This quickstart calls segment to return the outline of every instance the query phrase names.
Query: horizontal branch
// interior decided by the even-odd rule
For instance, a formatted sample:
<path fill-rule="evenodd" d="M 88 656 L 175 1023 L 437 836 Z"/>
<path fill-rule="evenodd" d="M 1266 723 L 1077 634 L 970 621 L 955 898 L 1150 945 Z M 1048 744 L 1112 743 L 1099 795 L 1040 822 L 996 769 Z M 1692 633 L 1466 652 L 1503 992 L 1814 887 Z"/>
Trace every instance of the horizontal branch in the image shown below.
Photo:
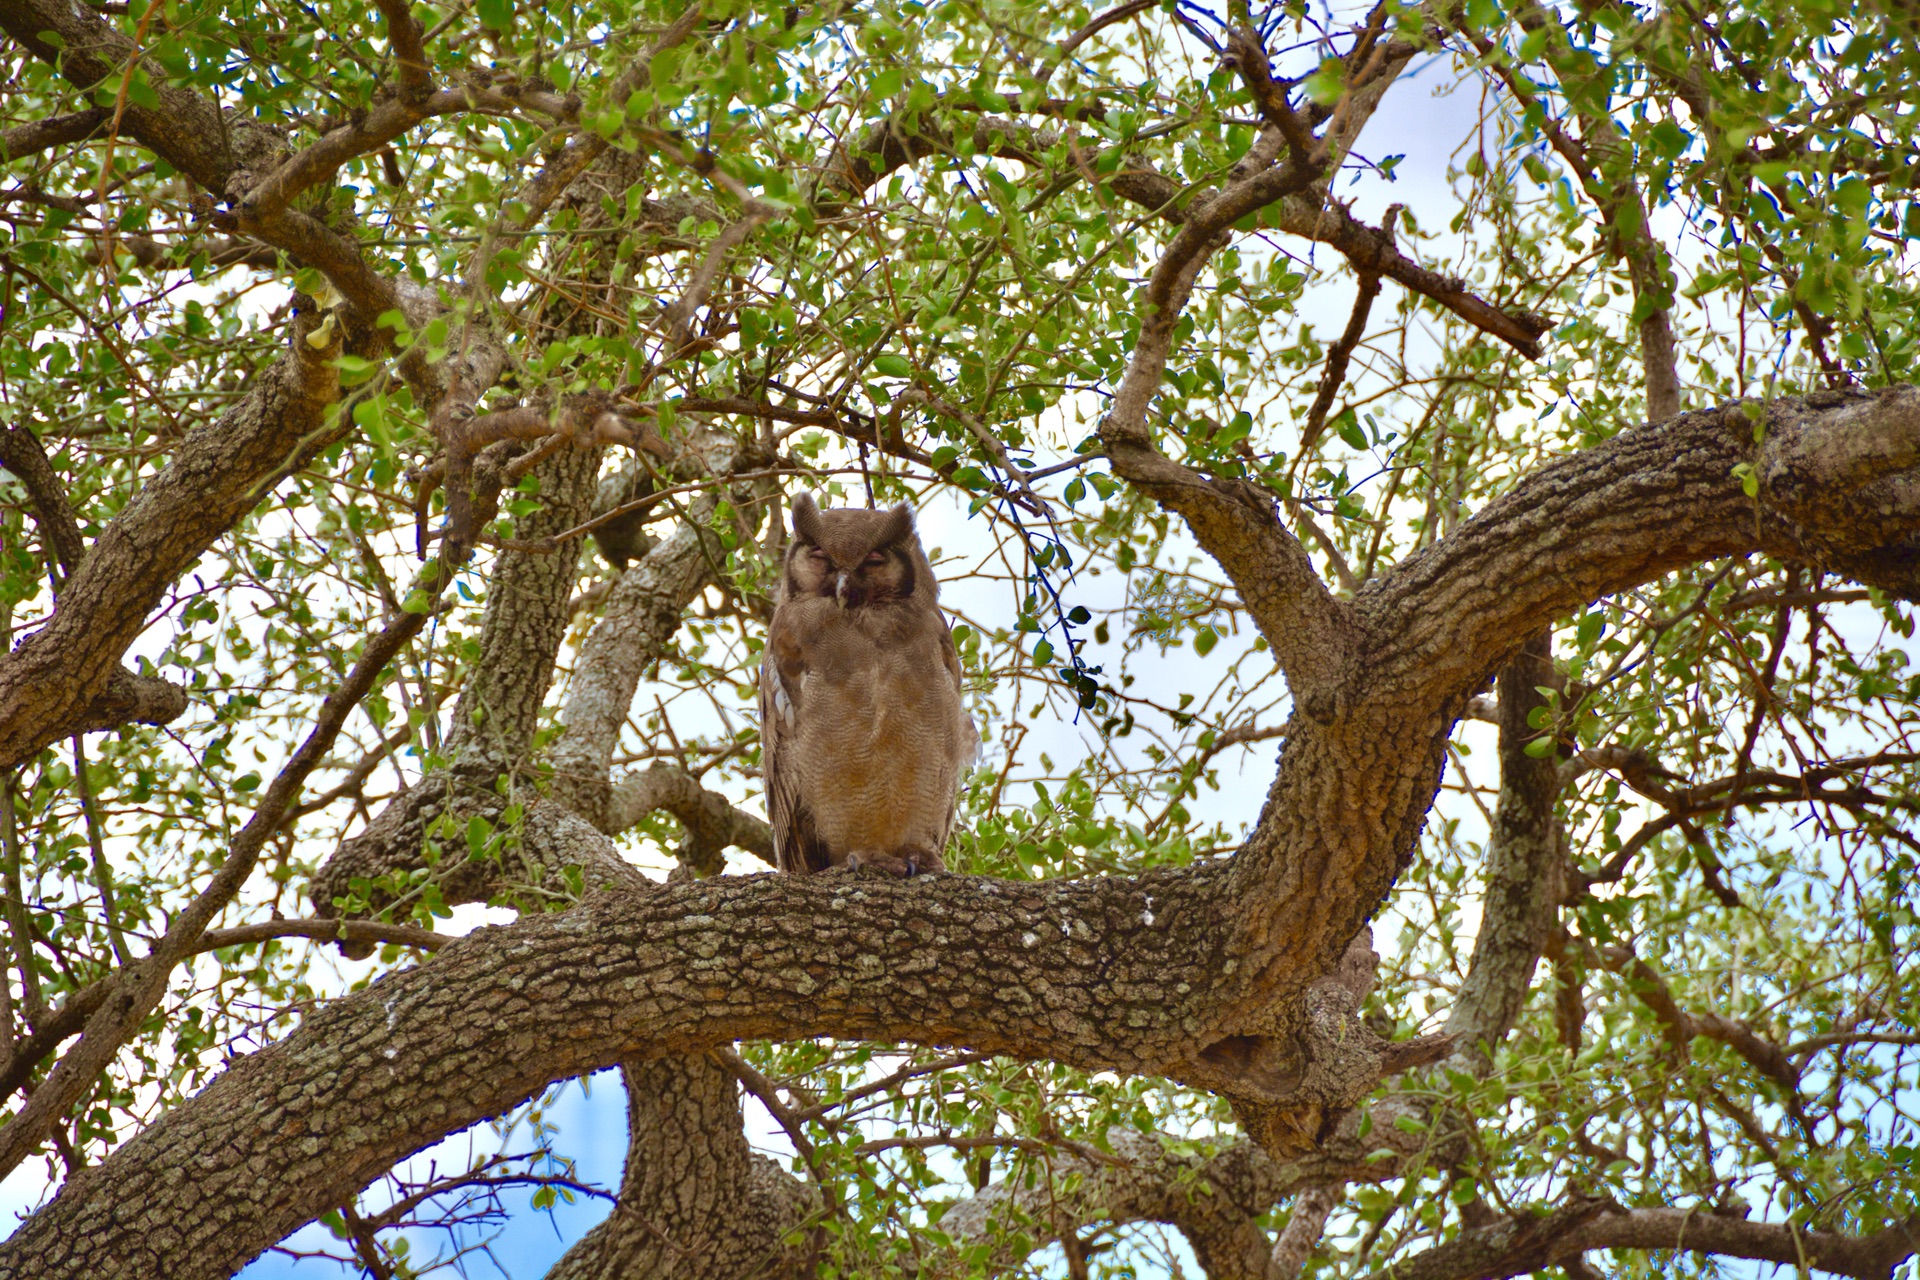
<path fill-rule="evenodd" d="M 1920 1249 L 1920 1214 L 1861 1237 L 1816 1231 L 1703 1211 L 1656 1208 L 1623 1210 L 1604 1201 L 1577 1205 L 1537 1219 L 1514 1219 L 1462 1234 L 1459 1238 L 1369 1276 L 1365 1280 L 1501 1280 L 1565 1262 L 1593 1249 L 1677 1250 L 1757 1260 L 1795 1268 L 1806 1267 L 1859 1280 L 1890 1280 L 1895 1267 Z"/>
<path fill-rule="evenodd" d="M 549 1083 L 635 1056 L 702 1049 L 744 1038 L 844 1037 L 939 1044 L 1175 1079 L 1279 1100 L 1370 1087 L 1379 1077 L 1380 1045 L 1354 1020 L 1295 1044 L 1290 1073 L 1246 1072 L 1231 1055 L 1201 1051 L 1238 983 L 1226 977 L 1209 930 L 1187 926 L 1225 911 L 1226 878 L 1214 867 L 1172 873 L 1026 885 L 952 875 L 897 881 L 847 875 L 738 877 L 597 893 L 564 914 L 542 914 L 446 944 L 433 959 L 315 1012 L 286 1041 L 237 1063 L 220 1080 L 122 1147 L 0 1247 L 0 1277 L 90 1276 L 109 1259 L 182 1280 L 227 1275 L 293 1227 L 345 1199 L 407 1151 L 510 1106 Z M 554 861 L 619 863 L 609 845 L 576 820 L 540 825 L 530 817 L 524 840 L 575 842 Z M 275 1180 L 258 1179 L 254 1163 L 269 1153 L 284 1167 Z"/>
<path fill-rule="evenodd" d="M 1636 587 L 1690 563 L 1755 552 L 1820 566 L 1906 598 L 1920 599 L 1920 390 L 1898 386 L 1875 394 L 1829 392 L 1763 403 L 1746 402 L 1690 413 L 1628 431 L 1543 467 L 1435 544 L 1367 583 L 1354 601 L 1377 645 L 1369 693 L 1385 706 L 1406 699 L 1463 699 L 1528 635 L 1605 596 Z"/>
<path fill-rule="evenodd" d="M 110 109 L 96 107 L 81 111 L 27 123 L 0 132 L 0 165 L 40 151 L 88 139 L 110 121 L 113 113 Z"/>

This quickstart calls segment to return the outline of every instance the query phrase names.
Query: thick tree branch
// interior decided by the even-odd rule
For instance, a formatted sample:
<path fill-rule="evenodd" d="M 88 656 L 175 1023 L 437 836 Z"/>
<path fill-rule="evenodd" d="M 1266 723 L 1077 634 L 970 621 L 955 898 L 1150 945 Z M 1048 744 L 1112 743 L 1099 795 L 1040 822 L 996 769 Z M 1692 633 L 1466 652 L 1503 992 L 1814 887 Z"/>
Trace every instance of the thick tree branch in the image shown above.
<path fill-rule="evenodd" d="M 619 1280 L 643 1276 L 653 1280 L 706 1280 L 710 1277 L 754 1276 L 774 1280 L 801 1275 L 810 1247 L 785 1245 L 784 1237 L 816 1209 L 812 1193 L 771 1159 L 752 1153 L 745 1135 L 734 1074 L 712 1054 L 692 1054 L 632 1063 L 622 1068 L 629 1105 L 629 1148 L 615 1212 L 581 1238 L 549 1272 L 546 1280 Z"/>
<path fill-rule="evenodd" d="M 1221 563 L 1302 702 L 1311 709 L 1329 700 L 1348 656 L 1350 633 L 1345 606 L 1336 601 L 1314 571 L 1305 550 L 1277 518 L 1271 497 L 1244 482 L 1211 480 L 1165 457 L 1154 444 L 1147 422 L 1149 406 L 1159 388 L 1170 355 L 1176 326 L 1201 269 L 1237 219 L 1286 195 L 1304 190 L 1319 177 L 1317 168 L 1286 163 L 1236 181 L 1191 211 L 1139 295 L 1140 330 L 1129 365 L 1099 431 L 1115 473 L 1184 518 L 1202 547 Z"/>
<path fill-rule="evenodd" d="M 1550 633 L 1531 638 L 1498 676 L 1500 792 L 1486 854 L 1485 902 L 1468 972 L 1446 1026 L 1478 1071 L 1486 1069 L 1493 1048 L 1503 1041 L 1519 1015 L 1531 985 L 1532 974 L 1552 930 L 1561 894 L 1562 838 L 1555 808 L 1560 787 L 1553 759 L 1528 755 L 1526 747 L 1539 734 L 1528 725 L 1531 712 L 1548 704 L 1540 689 L 1556 687 Z"/>
<path fill-rule="evenodd" d="M 1239 983 L 1224 977 L 1210 930 L 1188 927 L 1218 910 L 1227 877 L 1205 870 L 1020 886 L 954 875 L 900 883 L 847 876 L 725 878 L 674 886 L 645 886 L 594 895 L 566 914 L 537 916 L 451 942 L 430 960 L 316 1013 L 286 1041 L 238 1063 L 220 1081 L 113 1154 L 99 1176 L 76 1183 L 0 1248 L 0 1276 L 86 1276 L 110 1256 L 171 1277 L 223 1276 L 307 1218 L 341 1202 L 407 1151 L 510 1105 L 549 1082 L 638 1055 L 694 1051 L 746 1037 L 836 1036 L 953 1044 L 1114 1070 L 1163 1074 L 1248 1095 L 1343 1098 L 1356 1062 L 1369 1089 L 1387 1059 L 1357 1022 L 1300 1043 L 1295 1073 L 1280 1078 L 1196 1051 Z M 530 814 L 522 843 L 551 865 L 619 861 L 581 822 L 536 823 Z M 285 1167 L 275 1180 L 259 1180 L 251 1163 L 268 1150 Z M 305 1155 L 289 1134 L 321 1137 Z M 171 1175 L 189 1159 L 196 1175 L 182 1183 Z M 113 1205 L 144 1207 L 122 1220 Z"/>
<path fill-rule="evenodd" d="M 322 271 L 356 311 L 356 333 L 380 341 L 372 321 L 397 302 L 393 286 L 367 265 L 352 240 L 286 203 L 296 194 L 329 177 L 346 160 L 378 147 L 427 116 L 429 104 L 402 96 L 377 105 L 369 114 L 370 129 L 347 124 L 299 154 L 286 159 L 284 138 L 247 112 L 227 111 L 195 92 L 173 86 L 165 69 L 145 62 L 133 41 L 86 6 L 47 0 L 0 0 L 0 28 L 78 87 L 88 90 L 130 73 L 139 60 L 158 103 L 150 107 L 128 100 L 119 105 L 119 128 L 234 209 L 214 219 L 227 230 L 240 230 L 296 255 Z M 452 94 L 437 105 L 442 110 L 465 110 L 465 98 Z"/>
<path fill-rule="evenodd" d="M 219 419 L 190 432 L 166 467 L 104 529 L 66 585 L 52 619 L 0 660 L 0 768 L 10 768 L 71 733 L 133 718 L 125 707 L 162 719 L 173 703 L 156 688 L 126 685 L 126 698 L 97 714 L 92 710 L 110 689 L 122 655 L 179 574 L 261 500 L 278 479 L 298 469 L 330 442 L 325 412 L 338 396 L 337 335 L 317 349 L 305 339 L 316 331 L 311 315 L 296 319 L 288 353 L 255 379 L 250 393 Z"/>
<path fill-rule="evenodd" d="M 497 784 L 522 770 L 554 675 L 555 659 L 570 622 L 569 597 L 578 573 L 579 544 L 575 541 L 553 555 L 505 551 L 494 564 L 479 638 L 480 652 L 452 714 L 444 752 L 450 764 L 396 797 L 362 832 L 345 841 L 315 874 L 308 892 L 316 916 L 337 915 L 336 899 L 348 897 L 354 879 L 372 880 L 425 865 L 424 844 L 428 825 L 446 813 L 463 822 L 474 815 L 496 820 L 507 802 Z M 599 451 L 568 448 L 546 457 L 535 470 L 545 505 L 519 522 L 522 531 L 536 538 L 568 527 L 592 507 Z M 447 885 L 452 900 L 485 899 L 497 888 L 490 880 L 484 889 Z M 347 937 L 341 949 L 349 955 L 365 955 L 371 944 Z M 481 870 L 470 864 L 451 869 L 455 875 Z"/>
<path fill-rule="evenodd" d="M 91 137 L 112 119 L 112 111 L 96 107 L 81 111 L 31 122 L 0 132 L 0 164 L 55 147 L 83 141 Z"/>
<path fill-rule="evenodd" d="M 1906 598 L 1920 598 L 1920 390 L 1901 386 L 1872 395 L 1836 392 L 1698 411 L 1631 431 L 1543 467 L 1439 542 L 1365 585 L 1354 604 L 1378 638 L 1375 692 L 1389 699 L 1421 689 L 1434 698 L 1461 697 L 1484 678 L 1488 657 L 1512 653 L 1522 637 L 1604 596 L 1647 582 L 1681 565 L 1756 551 L 1832 569 Z"/>
<path fill-rule="evenodd" d="M 1590 1202 L 1534 1219 L 1513 1219 L 1463 1234 L 1457 1239 L 1369 1276 L 1365 1280 L 1502 1280 L 1568 1261 L 1591 1249 L 1680 1250 L 1765 1261 L 1788 1267 L 1805 1267 L 1858 1280 L 1890 1280 L 1894 1267 L 1920 1249 L 1920 1215 L 1858 1238 L 1700 1211 L 1669 1209 L 1620 1209 L 1606 1202 Z"/>
<path fill-rule="evenodd" d="M 610 765 L 614 745 L 623 729 L 643 670 L 658 658 L 680 627 L 683 610 L 712 580 L 710 533 L 702 526 L 713 517 L 714 498 L 700 500 L 675 531 L 624 573 L 605 602 L 603 614 L 586 640 L 561 720 L 567 731 L 552 750 L 556 797 L 601 830 L 619 830 L 612 823 Z"/>

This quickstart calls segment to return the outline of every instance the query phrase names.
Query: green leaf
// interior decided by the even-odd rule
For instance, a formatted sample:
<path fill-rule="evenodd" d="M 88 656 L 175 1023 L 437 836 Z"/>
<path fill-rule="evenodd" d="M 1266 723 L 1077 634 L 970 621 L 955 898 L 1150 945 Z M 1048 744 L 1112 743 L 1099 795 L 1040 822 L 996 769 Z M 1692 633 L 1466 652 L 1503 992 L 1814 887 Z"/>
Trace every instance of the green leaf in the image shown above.
<path fill-rule="evenodd" d="M 1672 120 L 1661 120 L 1650 132 L 1650 137 L 1654 147 L 1658 153 L 1670 159 L 1678 157 L 1691 142 L 1692 135 Z"/>
<path fill-rule="evenodd" d="M 1354 410 L 1350 408 L 1344 410 L 1337 416 L 1332 425 L 1342 441 L 1356 450 L 1366 450 L 1369 446 L 1369 442 L 1358 422 Z"/>
<path fill-rule="evenodd" d="M 1302 81 L 1301 88 L 1309 100 L 1320 106 L 1332 106 L 1340 100 L 1344 89 L 1345 65 L 1337 59 L 1327 58 L 1322 61 L 1319 67 Z"/>
<path fill-rule="evenodd" d="M 898 378 L 909 378 L 913 376 L 914 367 L 907 359 L 897 354 L 888 353 L 877 356 L 873 361 L 873 368 L 881 375 Z"/>

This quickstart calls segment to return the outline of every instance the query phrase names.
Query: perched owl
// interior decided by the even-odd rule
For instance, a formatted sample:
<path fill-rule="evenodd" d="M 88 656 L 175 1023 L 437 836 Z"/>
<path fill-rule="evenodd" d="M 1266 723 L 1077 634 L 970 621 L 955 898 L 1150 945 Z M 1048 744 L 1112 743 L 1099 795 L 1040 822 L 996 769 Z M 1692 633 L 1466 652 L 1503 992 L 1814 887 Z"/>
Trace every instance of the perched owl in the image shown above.
<path fill-rule="evenodd" d="M 906 504 L 887 511 L 821 510 L 803 494 L 793 506 L 793 537 L 761 667 L 760 694 L 764 774 L 778 867 L 802 875 L 845 865 L 910 875 L 943 870 L 942 853 L 955 815 L 958 787 L 977 753 L 977 733 L 962 701 L 960 665 L 948 627 L 937 605 L 937 587 Z"/>

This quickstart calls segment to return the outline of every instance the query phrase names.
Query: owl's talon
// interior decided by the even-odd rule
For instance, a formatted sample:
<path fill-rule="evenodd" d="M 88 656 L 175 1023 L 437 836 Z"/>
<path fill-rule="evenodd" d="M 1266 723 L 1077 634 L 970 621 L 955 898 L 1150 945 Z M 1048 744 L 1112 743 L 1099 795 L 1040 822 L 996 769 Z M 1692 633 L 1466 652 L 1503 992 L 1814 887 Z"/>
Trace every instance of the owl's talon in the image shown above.
<path fill-rule="evenodd" d="M 923 849 L 908 850 L 902 857 L 907 877 L 945 872 L 944 864 L 939 854 Z"/>

